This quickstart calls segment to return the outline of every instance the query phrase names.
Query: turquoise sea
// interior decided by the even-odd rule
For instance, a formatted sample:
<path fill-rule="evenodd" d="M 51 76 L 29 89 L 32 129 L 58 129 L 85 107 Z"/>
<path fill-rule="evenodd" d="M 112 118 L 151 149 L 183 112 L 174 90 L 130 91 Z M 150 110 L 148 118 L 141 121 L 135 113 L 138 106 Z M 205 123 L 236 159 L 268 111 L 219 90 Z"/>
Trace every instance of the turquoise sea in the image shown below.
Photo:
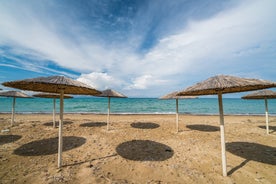
<path fill-rule="evenodd" d="M 176 107 L 174 99 L 170 100 L 162 100 L 155 98 L 127 98 L 123 99 L 117 98 L 111 98 L 111 113 L 128 114 L 174 114 Z M 107 98 L 81 97 L 82 98 L 64 99 L 64 113 L 97 113 L 101 114 L 107 112 L 107 104 L 108 102 Z M 237 98 L 224 98 L 223 101 L 225 114 L 264 114 L 265 110 L 264 100 L 245 100 Z M 179 100 L 179 112 L 186 114 L 218 114 L 218 102 L 217 98 L 199 98 L 195 99 L 183 99 Z M 53 99 L 39 98 L 32 98 L 30 99 L 16 98 L 16 112 L 25 113 L 52 113 L 53 107 Z M 12 104 L 12 98 L 8 98 L 0 97 L 0 113 L 11 112 Z M 268 101 L 269 115 L 276 115 L 276 99 L 272 99 Z M 56 108 L 59 112 L 59 100 L 56 100 Z"/>

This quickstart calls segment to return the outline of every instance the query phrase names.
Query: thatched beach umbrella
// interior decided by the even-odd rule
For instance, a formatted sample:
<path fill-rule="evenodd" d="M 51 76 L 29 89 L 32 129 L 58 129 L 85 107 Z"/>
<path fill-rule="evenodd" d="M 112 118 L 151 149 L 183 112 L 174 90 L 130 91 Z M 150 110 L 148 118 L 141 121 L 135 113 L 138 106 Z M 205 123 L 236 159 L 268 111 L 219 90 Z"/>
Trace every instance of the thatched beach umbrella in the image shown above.
<path fill-rule="evenodd" d="M 15 108 L 16 98 L 31 98 L 31 97 L 21 92 L 17 91 L 5 91 L 7 92 L 2 92 L 1 91 L 0 96 L 11 97 L 13 98 L 12 110 L 11 125 L 12 127 L 14 124 L 14 120 Z"/>
<path fill-rule="evenodd" d="M 50 93 L 38 93 L 33 95 L 34 97 L 47 98 L 52 98 L 53 100 L 53 128 L 57 127 L 56 126 L 55 120 L 56 106 L 56 99 L 59 98 L 60 98 L 60 94 Z M 64 95 L 63 97 L 64 99 L 73 98 L 73 97 L 68 95 Z"/>
<path fill-rule="evenodd" d="M 185 89 L 177 94 L 178 95 L 218 95 L 219 106 L 220 120 L 221 143 L 222 155 L 222 164 L 223 176 L 227 176 L 226 165 L 225 145 L 224 130 L 224 118 L 223 111 L 222 94 L 227 93 L 231 93 L 248 91 L 267 88 L 276 87 L 276 83 L 269 81 L 257 79 L 250 79 L 231 76 L 219 75 L 220 76 L 216 76 L 206 79 L 208 80 L 203 81 Z"/>
<path fill-rule="evenodd" d="M 254 92 L 250 94 L 243 96 L 242 99 L 264 99 L 265 101 L 265 109 L 266 113 L 265 111 L 266 119 L 266 133 L 269 134 L 269 125 L 268 110 L 268 106 L 267 99 L 275 99 L 276 97 L 276 93 L 275 91 L 267 90 L 263 90 L 255 92 Z"/>
<path fill-rule="evenodd" d="M 128 97 L 116 91 L 111 89 L 108 89 L 101 92 L 103 93 L 99 96 L 104 97 L 108 97 L 108 109 L 107 124 L 107 130 L 109 130 L 110 116 L 110 100 L 111 96 L 113 98 L 126 98 Z"/>
<path fill-rule="evenodd" d="M 96 96 L 101 94 L 101 92 L 85 84 L 75 80 L 62 76 L 51 76 L 49 77 L 41 77 L 22 80 L 8 82 L 4 82 L 2 85 L 6 86 L 20 89 L 25 90 L 54 93 L 59 93 L 60 95 L 60 111 L 59 132 L 59 137 L 58 158 L 58 167 L 60 168 L 62 165 L 62 145 L 63 139 L 62 139 L 63 117 L 63 102 L 64 94 L 88 95 L 94 95 Z"/>
<path fill-rule="evenodd" d="M 193 99 L 198 97 L 196 96 L 178 96 L 176 95 L 180 92 L 177 91 L 175 92 L 173 92 L 168 94 L 161 97 L 159 98 L 162 99 L 175 99 L 176 101 L 176 128 L 178 133 L 179 129 L 179 114 L 178 105 L 179 107 L 178 103 L 178 99 Z"/>

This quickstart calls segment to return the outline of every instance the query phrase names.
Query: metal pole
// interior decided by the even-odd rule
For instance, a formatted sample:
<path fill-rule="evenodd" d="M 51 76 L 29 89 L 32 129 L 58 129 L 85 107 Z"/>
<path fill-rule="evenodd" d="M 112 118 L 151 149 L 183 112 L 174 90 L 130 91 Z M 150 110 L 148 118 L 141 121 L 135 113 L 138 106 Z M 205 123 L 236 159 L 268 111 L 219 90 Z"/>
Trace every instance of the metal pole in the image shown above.
<path fill-rule="evenodd" d="M 265 107 L 266 113 L 265 111 L 266 117 L 266 133 L 269 134 L 269 122 L 268 111 L 268 107 L 267 98 L 265 98 Z"/>
<path fill-rule="evenodd" d="M 107 132 L 109 130 L 110 116 L 110 97 L 108 97 L 108 111 L 107 124 Z"/>
<path fill-rule="evenodd" d="M 218 94 L 219 107 L 220 119 L 220 124 L 221 140 L 221 146 L 222 162 L 222 166 L 223 176 L 227 176 L 226 159 L 225 147 L 225 143 L 224 126 L 224 118 L 223 109 L 222 94 L 220 91 Z"/>
<path fill-rule="evenodd" d="M 14 124 L 14 117 L 15 109 L 16 97 L 13 97 L 13 101 L 12 110 L 11 125 L 12 127 Z"/>
<path fill-rule="evenodd" d="M 56 108 L 56 100 L 54 97 L 53 102 L 53 128 L 57 127 L 56 126 L 55 116 Z"/>
<path fill-rule="evenodd" d="M 179 131 L 179 116 L 178 103 L 178 98 L 176 98 L 176 124 L 177 134 Z"/>
<path fill-rule="evenodd" d="M 62 154 L 63 140 L 62 136 L 63 120 L 63 102 L 64 94 L 64 90 L 61 90 L 60 95 L 60 113 L 59 128 L 59 140 L 58 155 L 58 168 L 61 168 L 62 164 Z"/>

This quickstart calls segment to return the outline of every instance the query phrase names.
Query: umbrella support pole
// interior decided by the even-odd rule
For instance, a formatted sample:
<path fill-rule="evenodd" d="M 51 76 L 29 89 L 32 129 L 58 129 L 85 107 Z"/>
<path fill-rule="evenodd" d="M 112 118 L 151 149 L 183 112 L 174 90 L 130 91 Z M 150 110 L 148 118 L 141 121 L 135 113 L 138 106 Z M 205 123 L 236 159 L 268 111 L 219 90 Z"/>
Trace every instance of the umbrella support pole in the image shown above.
<path fill-rule="evenodd" d="M 60 113 L 59 128 L 59 138 L 58 153 L 58 168 L 61 168 L 62 164 L 62 156 L 63 140 L 62 136 L 63 120 L 63 107 L 64 103 L 63 105 L 64 92 L 65 91 L 61 90 L 60 95 Z"/>
<path fill-rule="evenodd" d="M 56 126 L 55 116 L 56 108 L 56 101 L 54 97 L 53 102 L 53 128 L 57 127 Z"/>
<path fill-rule="evenodd" d="M 178 102 L 178 98 L 176 98 L 176 131 L 178 134 L 179 130 L 179 115 Z"/>
<path fill-rule="evenodd" d="M 220 93 L 218 94 L 219 106 L 220 120 L 220 124 L 221 140 L 221 146 L 222 162 L 222 166 L 223 176 L 227 176 L 226 159 L 225 147 L 225 143 L 224 126 L 224 119 L 223 108 L 222 97 L 222 93 Z"/>
<path fill-rule="evenodd" d="M 14 124 L 14 119 L 15 107 L 16 99 L 17 98 L 13 97 L 13 101 L 12 110 L 11 125 L 12 127 Z"/>
<path fill-rule="evenodd" d="M 267 98 L 265 98 L 265 107 L 266 113 L 265 111 L 266 119 L 266 133 L 269 134 L 269 122 L 268 111 L 268 107 Z"/>
<path fill-rule="evenodd" d="M 108 110 L 107 123 L 107 131 L 109 131 L 110 115 L 110 97 L 108 97 Z"/>

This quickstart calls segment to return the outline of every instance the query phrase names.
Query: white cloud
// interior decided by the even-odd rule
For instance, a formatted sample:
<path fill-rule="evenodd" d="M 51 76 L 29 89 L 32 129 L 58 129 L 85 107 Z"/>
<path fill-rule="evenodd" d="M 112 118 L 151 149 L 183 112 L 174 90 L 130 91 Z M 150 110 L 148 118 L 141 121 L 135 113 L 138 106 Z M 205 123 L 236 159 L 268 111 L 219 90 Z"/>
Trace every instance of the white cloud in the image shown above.
<path fill-rule="evenodd" d="M 39 64 L 41 61 L 35 59 L 31 59 L 34 61 L 32 62 L 30 62 L 25 60 L 21 58 L 14 57 L 11 55 L 5 53 L 1 53 L 1 56 L 5 57 L 5 59 L 11 60 L 14 62 L 10 64 L 4 63 L 0 63 L 0 66 L 3 66 L 12 68 L 16 68 L 22 70 L 30 71 L 43 74 L 56 75 L 63 75 L 68 76 L 72 78 L 76 78 L 77 76 L 68 72 L 66 72 L 62 70 L 54 69 L 47 67 L 44 66 L 44 64 Z"/>
<path fill-rule="evenodd" d="M 133 80 L 132 79 L 132 84 L 131 84 L 125 89 L 147 89 L 151 87 L 158 86 L 165 84 L 167 82 L 166 80 L 162 80 L 154 78 L 152 75 L 143 75 L 138 77 Z"/>
<path fill-rule="evenodd" d="M 81 82 L 85 83 L 95 88 L 100 90 L 111 89 L 115 89 L 122 86 L 123 81 L 122 81 L 119 79 L 117 79 L 105 73 L 101 73 L 93 72 L 94 73 L 86 74 L 82 74 L 77 80 Z"/>
<path fill-rule="evenodd" d="M 276 32 L 276 25 L 272 22 L 276 18 L 276 14 L 270 3 L 267 4 L 262 1 L 253 1 L 242 5 L 237 8 L 223 12 L 207 20 L 201 21 L 191 21 L 188 26 L 177 34 L 169 36 L 160 40 L 159 44 L 148 53 L 145 58 L 147 65 L 147 72 L 151 71 L 154 73 L 163 75 L 169 75 L 177 73 L 184 73 L 199 72 L 202 68 L 211 70 L 218 61 L 226 67 L 229 63 L 229 59 L 233 62 L 238 61 L 236 52 L 242 52 L 253 46 L 260 45 L 259 50 L 266 51 L 262 47 L 263 44 L 271 44 L 270 40 L 276 40 L 276 35 L 272 32 Z M 248 60 L 247 64 L 251 62 Z M 273 46 L 275 48 L 275 42 Z M 256 53 L 256 50 L 252 52 Z"/>
<path fill-rule="evenodd" d="M 165 29 L 172 31 L 162 36 L 157 44 L 145 53 L 137 51 L 141 37 L 144 33 L 126 36 L 126 41 L 121 43 L 110 41 L 109 45 L 98 40 L 96 35 L 90 39 L 79 31 L 77 23 L 72 28 L 65 22 L 61 23 L 59 19 L 49 21 L 46 16 L 36 16 L 34 9 L 26 8 L 20 8 L 16 5 L 10 6 L 0 6 L 0 44 L 7 44 L 13 48 L 13 52 L 22 55 L 29 54 L 41 61 L 50 60 L 63 67 L 83 73 L 78 80 L 89 84 L 98 89 L 115 88 L 120 88 L 129 95 L 139 88 L 140 92 L 136 96 L 147 94 L 160 96 L 166 90 L 182 89 L 186 85 L 214 74 L 223 73 L 229 74 L 236 73 L 249 76 L 253 73 L 257 75 L 266 75 L 260 71 L 254 71 L 257 67 L 251 62 L 260 63 L 259 58 L 272 55 L 275 51 L 276 44 L 276 10 L 276 1 L 271 0 L 253 1 L 243 1 L 239 6 L 223 11 L 208 18 L 195 21 L 191 19 L 184 27 L 177 25 L 177 30 Z M 33 71 L 42 69 L 44 64 L 30 65 L 26 63 L 25 68 Z M 62 25 L 64 29 L 73 29 L 71 36 L 67 36 L 60 32 Z M 157 87 L 162 85 L 164 89 L 156 91 Z M 269 57 L 263 62 L 271 62 Z M 171 22 L 167 20 L 168 26 L 172 26 Z M 276 68 L 275 63 L 269 66 Z M 162 24 L 162 30 L 167 25 Z M 176 23 L 181 24 L 181 19 Z M 189 81 L 190 77 L 196 77 Z"/>
<path fill-rule="evenodd" d="M 150 75 L 145 75 L 138 77 L 133 80 L 133 84 L 128 87 L 131 89 L 146 89 L 152 82 L 152 76 Z"/>
<path fill-rule="evenodd" d="M 24 6 L 24 4 L 19 3 L 19 5 L 10 3 L 13 5 L 7 6 L 0 6 L 0 44 L 5 44 L 12 47 L 15 53 L 20 53 L 24 55 L 31 55 L 30 54 L 38 56 L 39 59 L 48 61 L 50 60 L 55 62 L 59 65 L 63 67 L 83 72 L 94 70 L 95 71 L 100 71 L 105 65 L 100 63 L 105 63 L 106 60 L 110 60 L 109 52 L 105 52 L 110 49 L 96 43 L 86 41 L 87 39 L 79 32 L 74 32 L 71 37 L 67 37 L 65 32 L 64 35 L 60 31 L 61 27 L 59 20 L 53 20 L 49 23 L 46 17 L 40 16 L 36 12 L 35 8 L 28 8 Z M 73 41 L 75 38 L 79 44 Z M 14 11 L 15 8 L 18 11 Z"/>

